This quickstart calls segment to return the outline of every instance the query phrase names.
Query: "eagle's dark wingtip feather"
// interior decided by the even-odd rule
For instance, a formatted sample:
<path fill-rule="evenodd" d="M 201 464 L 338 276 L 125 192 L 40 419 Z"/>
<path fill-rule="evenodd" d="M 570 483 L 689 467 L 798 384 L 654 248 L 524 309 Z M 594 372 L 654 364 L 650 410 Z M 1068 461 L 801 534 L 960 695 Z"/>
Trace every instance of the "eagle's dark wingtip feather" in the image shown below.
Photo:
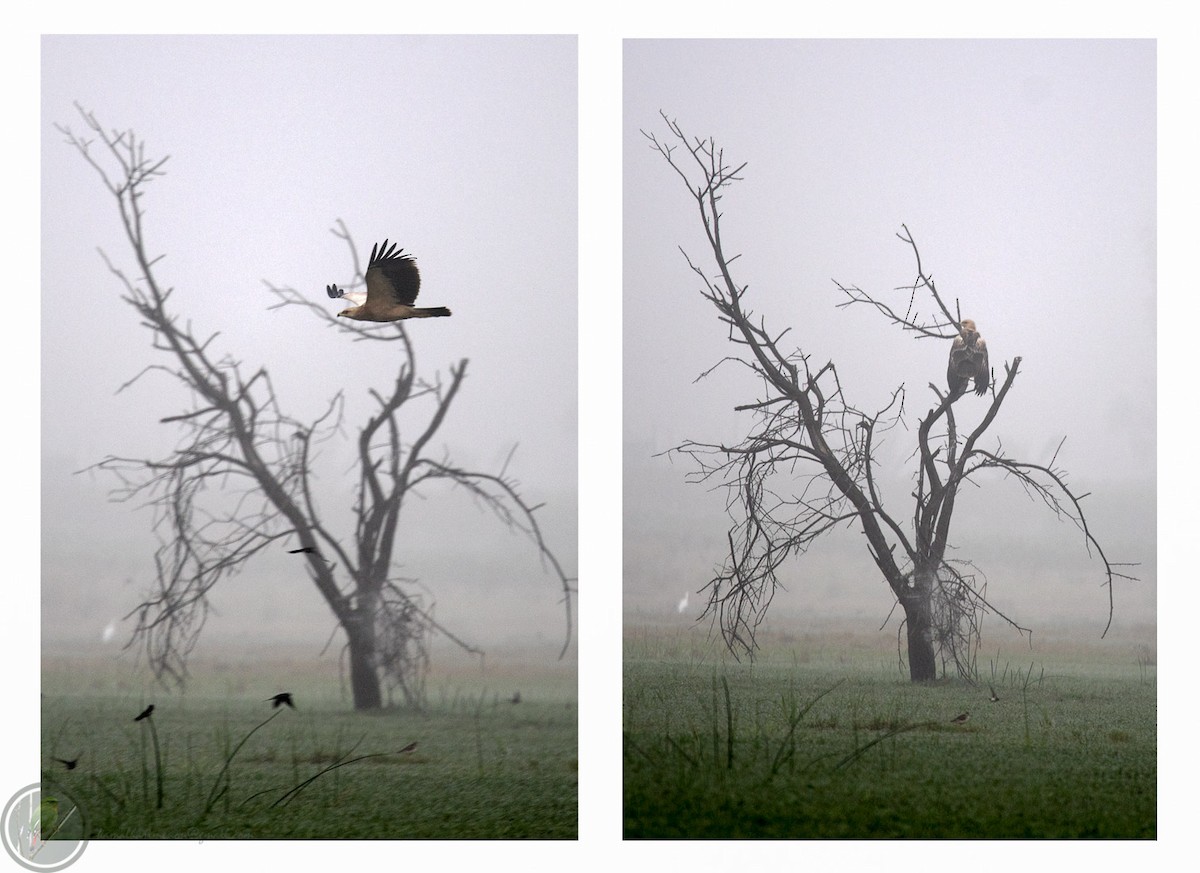
<path fill-rule="evenodd" d="M 330 298 L 335 299 L 343 296 L 344 292 L 335 285 L 327 285 L 327 294 Z"/>
<path fill-rule="evenodd" d="M 370 259 L 368 264 L 368 268 L 383 264 L 389 261 L 400 260 L 411 260 L 412 256 L 404 253 L 404 250 L 395 243 L 390 243 L 385 239 L 382 244 L 377 244 L 373 247 Z"/>

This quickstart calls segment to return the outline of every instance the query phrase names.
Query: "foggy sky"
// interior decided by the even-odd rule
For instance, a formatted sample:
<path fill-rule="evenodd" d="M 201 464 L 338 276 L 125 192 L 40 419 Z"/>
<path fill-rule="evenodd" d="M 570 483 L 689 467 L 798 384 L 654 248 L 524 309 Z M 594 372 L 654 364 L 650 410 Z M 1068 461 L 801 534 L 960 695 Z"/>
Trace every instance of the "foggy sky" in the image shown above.
<path fill-rule="evenodd" d="M 882 408 L 898 383 L 907 385 L 909 430 L 892 430 L 880 454 L 904 473 L 885 484 L 885 504 L 907 519 L 916 420 L 932 403 L 928 382 L 944 383 L 947 344 L 902 334 L 867 307 L 834 308 L 843 298 L 832 279 L 881 296 L 916 276 L 911 250 L 894 235 L 906 224 L 944 298 L 957 299 L 988 342 L 993 369 L 1002 379 L 1004 362 L 1022 355 L 1022 370 L 987 438 L 1016 457 L 1046 464 L 1065 434 L 1058 462 L 1085 500 L 1093 530 L 1113 561 L 1139 561 L 1139 583 L 1117 583 L 1117 623 L 1153 621 L 1155 604 L 1156 338 L 1155 47 L 1153 41 L 754 41 L 627 41 L 624 55 L 625 277 L 624 412 L 625 464 L 625 608 L 628 615 L 668 615 L 684 590 L 698 590 L 724 556 L 724 495 L 682 484 L 688 462 L 652 456 L 687 439 L 716 443 L 744 437 L 748 423 L 732 407 L 759 398 L 752 376 L 730 365 L 695 381 L 724 355 L 736 353 L 678 248 L 709 272 L 715 271 L 694 202 L 677 176 L 638 130 L 669 136 L 660 108 L 692 137 L 714 137 L 731 167 L 746 162 L 743 179 L 724 192 L 722 232 L 737 283 L 750 285 L 746 305 L 818 361 L 836 360 L 849 401 L 864 409 Z M 1021 618 L 1076 617 L 1103 626 L 1107 610 L 1102 563 L 1088 555 L 1079 531 L 1028 500 L 1016 485 L 991 481 L 985 494 L 968 494 L 959 505 L 952 540 L 987 573 L 989 598 Z M 853 531 L 837 534 L 788 567 L 774 611 L 887 614 L 891 598 Z M 962 429 L 978 421 L 987 405 L 971 396 L 956 407 Z"/>
<path fill-rule="evenodd" d="M 165 176 L 145 188 L 146 233 L 162 284 L 176 288 L 170 303 L 201 337 L 219 331 L 214 347 L 252 366 L 267 365 L 284 411 L 311 421 L 340 387 L 346 392 L 348 435 L 376 408 L 367 389 L 386 389 L 395 372 L 395 346 L 356 342 L 297 311 L 267 311 L 276 300 L 262 281 L 292 287 L 337 311 L 324 286 L 351 280 L 352 263 L 345 243 L 328 232 L 338 218 L 346 221 L 364 267 L 372 244 L 388 238 L 415 256 L 422 273 L 421 304 L 450 306 L 453 318 L 409 323 L 419 368 L 427 379 L 467 357 L 467 379 L 429 451 L 476 469 L 497 473 L 514 444 L 518 447 L 509 469 L 531 504 L 546 503 L 537 515 L 569 575 L 576 575 L 577 237 L 576 41 L 571 37 L 47 37 L 42 44 L 42 312 L 43 592 L 47 638 L 97 637 L 107 621 L 130 610 L 152 579 L 151 511 L 106 501 L 113 478 L 72 473 L 111 454 L 153 458 L 171 451 L 179 432 L 158 420 L 189 408 L 189 398 L 170 377 L 152 374 L 118 395 L 116 389 L 150 364 L 162 363 L 96 249 L 129 271 L 133 263 L 111 194 L 53 125 L 87 131 L 72 104 L 77 100 L 107 128 L 134 129 L 152 156 L 170 155 Z M 396 573 L 419 579 L 436 600 L 438 620 L 474 642 L 538 639 L 554 657 L 564 634 L 557 582 L 543 571 L 533 546 L 445 487 L 405 501 Z M 214 590 L 218 609 L 205 634 L 243 634 L 248 626 L 293 640 L 327 635 L 331 618 L 300 564 L 281 546 Z M 330 447 L 318 487 L 324 510 L 348 540 L 352 535 L 353 449 L 349 444 Z"/>

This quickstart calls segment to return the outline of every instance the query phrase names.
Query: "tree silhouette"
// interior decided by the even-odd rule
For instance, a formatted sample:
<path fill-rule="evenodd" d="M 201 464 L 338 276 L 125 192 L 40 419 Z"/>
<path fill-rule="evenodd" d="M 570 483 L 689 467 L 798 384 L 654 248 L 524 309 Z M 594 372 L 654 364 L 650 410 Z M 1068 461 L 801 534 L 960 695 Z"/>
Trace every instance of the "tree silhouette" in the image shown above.
<path fill-rule="evenodd" d="M 411 705 L 422 703 L 430 635 L 440 632 L 468 651 L 479 651 L 438 623 L 420 595 L 406 590 L 393 572 L 401 510 L 423 484 L 441 482 L 465 491 L 504 525 L 527 535 L 562 589 L 566 620 L 565 654 L 572 634 L 572 582 L 545 541 L 535 513 L 505 469 L 486 473 L 458 466 L 448 456 L 433 457 L 430 445 L 457 397 L 468 369 L 466 358 L 449 365 L 448 375 L 420 376 L 413 342 L 402 322 L 382 324 L 339 318 L 292 288 L 267 285 L 278 300 L 270 309 L 296 305 L 355 339 L 398 345 L 398 365 L 389 385 L 367 389 L 377 408 L 356 431 L 357 479 L 352 498 L 354 530 L 343 537 L 327 522 L 311 485 L 319 445 L 344 434 L 344 394 L 339 390 L 314 420 L 305 422 L 283 411 L 265 366 L 246 371 L 240 361 L 212 349 L 216 333 L 203 338 L 169 306 L 173 290 L 160 285 L 143 233 L 146 184 L 163 175 L 164 159 L 146 158 L 144 143 L 131 131 L 105 131 L 91 113 L 76 105 L 94 140 L 75 135 L 67 125 L 58 128 L 100 176 L 115 201 L 136 265 L 132 277 L 100 253 L 125 290 L 123 297 L 153 335 L 153 348 L 163 355 L 121 388 L 151 373 L 166 374 L 183 386 L 192 399 L 189 410 L 160 420 L 180 428 L 181 443 L 169 456 L 154 461 L 111 455 L 94 466 L 120 477 L 117 499 L 144 501 L 153 506 L 160 545 L 155 554 L 156 588 L 131 614 L 138 619 L 129 646 L 140 642 L 159 681 L 183 683 L 188 660 L 207 619 L 209 591 L 222 579 L 237 573 L 256 555 L 281 540 L 296 541 L 310 577 L 345 636 L 354 706 L 361 711 L 382 706 L 384 681 Z M 348 244 L 356 285 L 364 281 L 357 250 L 342 221 L 333 232 Z"/>
<path fill-rule="evenodd" d="M 652 147 L 682 179 L 697 206 L 716 270 L 715 276 L 683 254 L 702 286 L 701 295 L 715 308 L 736 351 L 716 364 L 734 363 L 748 368 L 761 383 L 762 396 L 735 409 L 751 416 L 746 437 L 735 445 L 687 441 L 668 452 L 688 456 L 696 466 L 691 481 L 719 483 L 727 489 L 731 518 L 725 563 L 707 585 L 706 615 L 719 623 L 725 642 L 734 653 L 754 656 L 756 630 L 765 616 L 777 588 L 779 567 L 836 527 L 855 526 L 864 534 L 867 550 L 903 610 L 910 678 L 917 682 L 936 678 L 940 654 L 943 666 L 952 661 L 959 675 L 972 676 L 982 616 L 990 611 L 1023 633 L 1030 633 L 991 605 L 969 562 L 946 557 L 957 496 L 965 484 L 979 485 L 982 472 L 997 469 L 1060 517 L 1072 520 L 1102 562 L 1109 594 L 1109 627 L 1112 620 L 1114 578 L 1126 578 L 1108 558 L 1088 527 L 1079 495 L 1069 487 L 1055 455 L 1043 464 L 1012 458 L 1001 445 L 985 450 L 980 442 L 997 418 L 1020 370 L 1020 356 L 1004 364 L 1003 377 L 993 383 L 983 419 L 966 435 L 959 433 L 953 407 L 965 394 L 928 384 L 935 400 L 917 426 L 914 505 L 902 516 L 884 507 L 875 452 L 876 437 L 904 422 L 906 391 L 903 384 L 893 390 L 884 408 L 870 411 L 856 407 L 845 392 L 834 361 L 819 363 L 801 349 L 781 345 L 790 328 L 775 332 L 748 307 L 748 287 L 737 283 L 721 237 L 721 200 L 747 164 L 731 167 L 712 139 L 689 138 L 675 121 L 662 114 L 670 135 L 664 140 L 643 130 Z M 846 298 L 839 306 L 870 305 L 892 325 L 922 338 L 942 339 L 949 346 L 964 328 L 957 298 L 952 309 L 922 265 L 919 250 L 906 226 L 898 237 L 912 250 L 917 276 L 891 301 L 850 285 L 837 284 Z"/>

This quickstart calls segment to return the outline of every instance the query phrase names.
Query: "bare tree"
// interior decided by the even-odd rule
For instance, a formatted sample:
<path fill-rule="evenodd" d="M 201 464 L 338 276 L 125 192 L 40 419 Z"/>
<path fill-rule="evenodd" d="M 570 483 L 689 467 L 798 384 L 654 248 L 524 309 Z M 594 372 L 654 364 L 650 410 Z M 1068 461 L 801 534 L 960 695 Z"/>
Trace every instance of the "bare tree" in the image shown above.
<path fill-rule="evenodd" d="M 756 631 L 772 602 L 782 564 L 840 525 L 856 526 L 865 537 L 868 552 L 904 611 L 909 672 L 913 682 L 936 678 L 939 653 L 944 667 L 951 660 L 960 676 L 973 674 L 981 617 L 990 611 L 1024 634 L 1029 632 L 992 606 L 970 563 L 946 558 L 958 490 L 988 470 L 999 470 L 1057 515 L 1072 520 L 1104 564 L 1111 626 L 1113 579 L 1126 578 L 1106 556 L 1087 525 L 1079 495 L 1068 486 L 1056 454 L 1043 464 L 1011 458 L 999 444 L 988 450 L 980 446 L 1019 374 L 1020 356 L 1005 364 L 1003 378 L 990 386 L 990 404 L 980 423 L 966 435 L 958 432 L 953 406 L 964 394 L 929 384 L 934 404 L 918 422 L 912 516 L 897 515 L 883 506 L 875 452 L 876 438 L 904 421 L 906 392 L 902 383 L 881 409 L 858 409 L 846 395 L 834 361 L 821 363 L 799 349 L 781 345 L 790 328 L 775 332 L 747 306 L 747 287 L 736 283 L 731 266 L 738 256 L 726 254 L 721 237 L 721 199 L 747 164 L 731 167 L 712 139 L 689 138 L 675 121 L 662 114 L 670 135 L 664 140 L 643 131 L 653 147 L 683 180 L 698 208 L 716 270 L 715 276 L 683 254 L 702 285 L 701 295 L 714 306 L 737 352 L 719 361 L 748 367 L 762 385 L 759 399 L 735 408 L 752 417 L 746 437 L 734 446 L 688 441 L 670 450 L 694 460 L 693 481 L 716 482 L 728 490 L 727 506 L 734 521 L 727 535 L 727 558 L 708 586 L 707 616 L 719 623 L 725 641 L 733 652 L 754 656 Z M 916 259 L 916 279 L 900 288 L 894 304 L 851 286 L 838 285 L 847 298 L 840 306 L 870 305 L 891 324 L 922 338 L 952 340 L 963 327 L 957 298 L 952 309 L 922 265 L 917 245 L 905 226 L 900 237 Z"/>
<path fill-rule="evenodd" d="M 239 572 L 260 551 L 288 539 L 306 562 L 308 574 L 345 635 L 354 708 L 364 711 L 382 706 L 381 680 L 413 706 L 422 703 L 430 634 L 439 631 L 470 652 L 478 651 L 435 621 L 427 603 L 393 576 L 397 531 L 405 501 L 428 483 L 440 481 L 465 491 L 505 525 L 526 534 L 561 585 L 566 614 L 565 655 L 572 633 L 572 582 L 544 540 L 535 512 L 505 470 L 482 472 L 462 468 L 445 456 L 431 457 L 431 443 L 454 403 L 467 372 L 466 358 L 450 366 L 447 378 L 419 376 L 414 346 L 402 322 L 381 325 L 338 318 L 292 288 L 267 285 L 280 301 L 270 308 L 299 306 L 354 338 L 398 344 L 400 360 L 390 386 L 368 389 L 378 408 L 357 431 L 357 480 L 353 500 L 354 531 L 343 538 L 326 519 L 311 486 L 320 445 L 344 433 L 344 396 L 340 390 L 313 421 L 302 421 L 283 412 L 265 366 L 247 372 L 239 361 L 212 350 L 215 334 L 202 338 L 168 306 L 173 290 L 161 286 L 143 234 L 143 198 L 147 184 L 163 174 L 165 159 L 146 158 L 143 142 L 131 131 L 105 131 L 92 114 L 77 106 L 94 139 L 82 138 L 63 125 L 59 129 L 97 172 L 114 198 L 136 263 L 133 278 L 100 253 L 125 288 L 124 298 L 151 333 L 164 362 L 149 365 L 122 388 L 150 373 L 168 374 L 186 389 L 192 400 L 186 411 L 161 419 L 181 429 L 181 444 L 167 457 L 152 461 L 111 455 L 95 466 L 121 477 L 117 497 L 152 504 L 160 546 L 155 554 L 156 588 L 132 613 L 138 620 L 130 645 L 141 642 L 158 679 L 183 683 L 188 660 L 207 618 L 209 592 L 221 579 Z M 364 277 L 351 236 L 340 220 L 334 232 L 348 245 L 358 285 Z"/>

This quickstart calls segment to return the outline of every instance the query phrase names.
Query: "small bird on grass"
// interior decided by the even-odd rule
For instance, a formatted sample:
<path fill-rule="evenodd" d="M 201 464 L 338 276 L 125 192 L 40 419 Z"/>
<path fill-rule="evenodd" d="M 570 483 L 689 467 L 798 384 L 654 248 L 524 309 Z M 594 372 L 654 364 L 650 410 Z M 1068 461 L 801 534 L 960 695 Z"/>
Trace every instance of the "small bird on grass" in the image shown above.
<path fill-rule="evenodd" d="M 952 719 L 951 722 L 953 724 L 963 724 L 967 722 L 970 716 L 969 712 L 965 712 Z"/>
<path fill-rule="evenodd" d="M 64 765 L 67 770 L 72 770 L 76 768 L 78 764 L 78 758 L 70 760 L 58 758 L 57 757 L 52 759 Z"/>
<path fill-rule="evenodd" d="M 143 720 L 150 717 L 155 707 L 152 703 L 144 709 L 134 720 L 135 722 Z"/>
<path fill-rule="evenodd" d="M 399 753 L 405 753 L 410 752 L 416 749 L 418 744 L 415 740 L 401 749 L 400 748 Z"/>
<path fill-rule="evenodd" d="M 277 708 L 282 705 L 286 705 L 294 709 L 295 709 L 291 693 L 284 692 L 275 695 L 271 698 L 269 698 L 264 702 L 272 702 L 272 708 Z"/>
<path fill-rule="evenodd" d="M 1000 698 L 996 694 L 994 689 L 990 684 L 989 686 L 990 694 L 989 701 L 993 703 L 999 702 Z"/>
<path fill-rule="evenodd" d="M 519 704 L 522 700 L 520 692 L 516 691 L 509 700 L 513 704 Z"/>

